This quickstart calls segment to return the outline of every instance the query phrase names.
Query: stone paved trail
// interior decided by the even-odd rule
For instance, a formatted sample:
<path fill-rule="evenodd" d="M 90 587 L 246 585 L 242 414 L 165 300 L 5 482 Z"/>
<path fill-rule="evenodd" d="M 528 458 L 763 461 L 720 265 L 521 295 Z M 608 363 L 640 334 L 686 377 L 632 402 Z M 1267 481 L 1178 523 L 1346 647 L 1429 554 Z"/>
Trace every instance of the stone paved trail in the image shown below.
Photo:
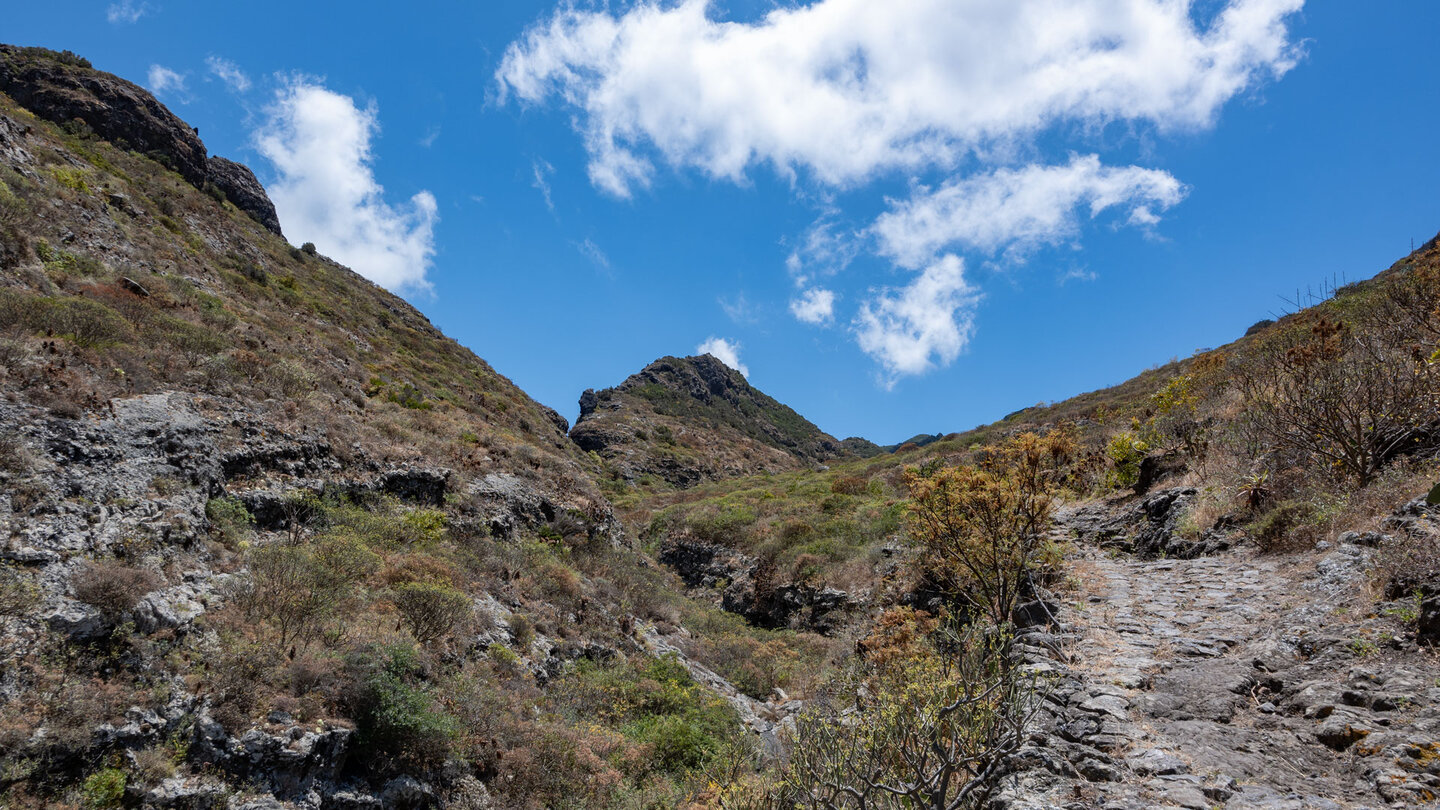
<path fill-rule="evenodd" d="M 1022 639 L 1035 666 L 1059 675 L 1019 782 L 1005 793 L 1003 804 L 1016 808 L 1340 808 L 1433 806 L 1440 784 L 1440 668 L 1432 654 L 1391 641 L 1396 623 L 1345 604 L 1362 581 L 1369 550 L 1345 544 L 1326 556 L 1268 557 L 1241 550 L 1190 560 L 1142 560 L 1089 547 L 1071 562 L 1079 586 L 1058 609 L 1059 628 L 1029 631 Z"/>

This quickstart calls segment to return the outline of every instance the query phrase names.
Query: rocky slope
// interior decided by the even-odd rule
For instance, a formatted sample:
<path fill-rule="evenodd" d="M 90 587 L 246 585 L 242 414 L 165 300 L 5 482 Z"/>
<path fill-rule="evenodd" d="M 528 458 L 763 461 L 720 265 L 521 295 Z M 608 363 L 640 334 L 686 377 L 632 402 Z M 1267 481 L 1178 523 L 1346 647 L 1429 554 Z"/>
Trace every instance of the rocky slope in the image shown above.
<path fill-rule="evenodd" d="M 699 635 L 677 627 L 709 616 L 634 551 L 596 483 L 599 464 L 566 437 L 564 421 L 435 328 L 415 308 L 332 261 L 283 241 L 263 190 L 245 167 L 207 156 L 197 134 L 142 90 L 71 55 L 0 46 L 0 661 L 0 804 L 10 807 L 72 806 L 221 807 L 541 807 L 587 783 L 593 805 L 681 793 L 699 759 L 653 757 L 661 733 L 733 742 L 770 712 L 762 685 L 736 688 L 737 663 L 716 642 L 761 644 L 742 626 Z M 668 689 L 665 703 L 638 701 L 597 720 L 581 708 L 605 691 L 656 682 Z M 565 766 L 535 764 L 560 749 L 576 754 Z M 695 655 L 678 669 L 659 655 Z"/>
<path fill-rule="evenodd" d="M 752 387 L 742 375 L 710 355 L 684 358 L 663 357 L 614 388 L 585 391 L 580 400 L 581 413 L 569 435 L 582 449 L 595 452 L 608 463 L 613 476 L 632 483 L 650 476 L 676 488 L 689 488 L 703 481 L 803 468 L 851 454 L 846 447 L 788 407 Z M 851 438 L 849 442 L 863 451 L 869 443 Z"/>
<path fill-rule="evenodd" d="M 0 804 L 10 807 L 401 808 L 699 807 L 725 777 L 748 778 L 782 757 L 809 699 L 848 661 L 881 610 L 944 607 L 907 548 L 905 472 L 972 463 L 983 444 L 1068 422 L 1089 450 L 1052 535 L 1066 562 L 1015 614 L 1025 664 L 1045 678 L 1027 747 L 1010 761 L 994 807 L 1406 807 L 1432 804 L 1440 784 L 1440 675 L 1431 645 L 1440 640 L 1440 515 L 1422 497 L 1436 474 L 1434 433 L 1424 434 L 1366 488 L 1347 487 L 1267 451 L 1272 477 L 1219 450 L 1235 397 L 1204 413 L 1190 387 L 1203 357 L 1164 366 L 1114 388 L 1023 411 L 966 434 L 919 436 L 888 454 L 860 439 L 835 440 L 713 358 L 663 358 L 611 390 L 586 392 L 574 430 L 399 299 L 322 256 L 284 243 L 263 190 L 245 167 L 206 155 L 198 135 L 141 89 L 67 54 L 0 45 Z M 1440 267 L 1433 241 L 1389 273 Z M 1175 447 L 1113 440 L 1141 423 Z M 1208 455 L 1182 449 L 1199 432 L 1216 440 Z M 1354 309 L 1371 300 L 1352 289 L 1339 304 Z"/>

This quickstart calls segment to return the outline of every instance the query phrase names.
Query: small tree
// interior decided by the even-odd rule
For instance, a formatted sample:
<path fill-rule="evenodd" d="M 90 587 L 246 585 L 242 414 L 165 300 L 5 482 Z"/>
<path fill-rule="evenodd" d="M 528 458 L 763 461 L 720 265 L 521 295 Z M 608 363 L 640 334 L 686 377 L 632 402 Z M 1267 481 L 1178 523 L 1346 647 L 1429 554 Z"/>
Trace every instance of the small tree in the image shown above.
<path fill-rule="evenodd" d="M 1273 448 L 1297 456 L 1296 461 L 1320 460 L 1351 477 L 1364 488 L 1391 458 L 1413 445 L 1440 417 L 1440 367 L 1404 343 L 1396 333 L 1374 328 L 1360 329 L 1324 316 L 1308 323 L 1275 332 L 1260 341 L 1233 375 L 1234 385 L 1245 400 L 1239 422 L 1242 437 L 1252 446 Z"/>
<path fill-rule="evenodd" d="M 424 582 L 406 582 L 393 587 L 392 600 L 403 621 L 419 644 L 427 645 L 447 635 L 464 619 L 470 614 L 470 599 L 463 593 L 446 585 Z"/>
<path fill-rule="evenodd" d="M 1006 639 L 990 630 L 947 635 L 939 649 L 923 644 L 921 649 L 860 667 L 828 701 L 821 701 L 799 717 L 783 791 L 785 800 L 775 805 L 823 810 L 867 810 L 871 808 L 958 810 L 983 806 L 998 782 L 1002 763 L 1021 746 L 1036 705 L 1032 681 L 1006 659 Z"/>
<path fill-rule="evenodd" d="M 288 492 L 282 497 L 280 507 L 285 520 L 287 532 L 291 543 L 298 543 L 303 536 L 306 528 L 324 514 L 324 505 L 316 494 L 307 490 L 300 489 Z"/>
<path fill-rule="evenodd" d="M 340 615 L 353 601 L 357 585 L 378 566 L 378 557 L 356 541 L 343 537 L 329 537 L 313 547 L 286 543 L 274 543 L 254 549 L 248 559 L 250 577 L 239 601 L 249 620 L 263 622 L 275 631 L 277 646 L 282 649 L 296 641 L 307 641 L 318 633 L 333 616 Z"/>
<path fill-rule="evenodd" d="M 1067 432 L 1055 432 L 1041 436 L 1029 432 L 983 452 L 979 465 L 942 468 L 929 475 L 907 470 L 906 480 L 912 499 L 909 514 L 910 538 L 920 551 L 918 562 L 922 571 L 953 598 L 967 599 L 984 611 L 995 626 L 1007 623 L 1033 572 L 1054 562 L 1045 534 L 1050 525 L 1054 492 L 1068 479 L 1078 446 Z"/>

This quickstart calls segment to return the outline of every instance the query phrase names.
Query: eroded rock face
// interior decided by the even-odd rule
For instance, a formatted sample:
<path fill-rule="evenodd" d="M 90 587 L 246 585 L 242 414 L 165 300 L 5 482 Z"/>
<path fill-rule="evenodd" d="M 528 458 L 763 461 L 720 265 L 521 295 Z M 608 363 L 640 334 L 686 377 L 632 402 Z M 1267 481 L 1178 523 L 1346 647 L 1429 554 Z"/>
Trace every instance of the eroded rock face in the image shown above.
<path fill-rule="evenodd" d="M 280 224 L 273 204 L 252 171 L 244 165 L 218 156 L 211 156 L 207 162 L 207 175 L 209 180 L 225 193 L 227 199 L 270 231 L 283 236 Z"/>
<path fill-rule="evenodd" d="M 741 616 L 753 624 L 772 629 L 803 629 L 827 635 L 837 632 L 857 605 L 849 594 L 841 590 L 805 583 L 758 584 L 764 577 L 760 575 L 761 564 L 754 558 L 723 546 L 686 539 L 673 539 L 665 544 L 657 557 L 660 562 L 675 571 L 689 587 L 720 590 L 721 609 Z"/>
<path fill-rule="evenodd" d="M 1149 557 L 1189 559 L 1216 553 L 1234 546 L 1241 537 L 1224 517 L 1213 526 L 1203 530 L 1198 538 L 1186 537 L 1179 533 L 1182 519 L 1193 504 L 1198 492 L 1193 486 L 1160 490 L 1128 505 L 1087 504 L 1081 507 L 1058 510 L 1055 519 L 1057 524 L 1085 541 Z"/>
<path fill-rule="evenodd" d="M 272 202 L 250 168 L 221 157 L 210 157 L 196 130 L 178 118 L 143 88 L 110 74 L 52 58 L 40 50 L 0 45 L 0 89 L 37 116 L 64 125 L 82 126 L 113 143 L 153 157 L 166 164 L 197 188 L 213 182 L 235 206 L 278 235 L 282 231 Z M 9 136 L 0 130 L 0 150 L 11 151 Z"/>
<path fill-rule="evenodd" d="M 78 119 L 101 137 L 143 153 L 154 153 L 164 159 L 189 182 L 198 186 L 204 183 L 208 175 L 206 151 L 196 131 L 171 113 L 148 92 L 134 84 L 109 74 L 43 57 L 14 46 L 0 45 L 0 89 L 20 104 L 44 119 L 64 124 Z"/>

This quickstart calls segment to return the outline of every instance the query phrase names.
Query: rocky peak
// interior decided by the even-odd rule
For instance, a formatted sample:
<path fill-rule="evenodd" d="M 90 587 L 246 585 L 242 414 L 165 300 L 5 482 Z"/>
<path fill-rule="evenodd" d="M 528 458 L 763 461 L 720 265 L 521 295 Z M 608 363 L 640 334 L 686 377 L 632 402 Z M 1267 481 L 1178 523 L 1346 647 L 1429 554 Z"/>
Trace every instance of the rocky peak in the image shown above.
<path fill-rule="evenodd" d="M 46 49 L 0 44 L 0 90 L 37 116 L 82 132 L 86 130 L 114 143 L 162 160 L 198 189 L 210 183 L 223 192 L 229 200 L 269 230 L 281 233 L 273 205 L 249 168 L 222 158 L 210 158 L 196 130 L 173 114 L 148 91 L 114 75 L 93 69 L 87 60 Z"/>
<path fill-rule="evenodd" d="M 704 481 L 758 472 L 793 469 L 847 454 L 840 442 L 786 406 L 750 385 L 745 377 L 710 355 L 680 358 L 668 356 L 658 359 L 614 388 L 587 391 L 580 397 L 580 415 L 570 436 L 578 445 L 617 464 L 626 478 L 654 475 L 682 489 Z"/>

